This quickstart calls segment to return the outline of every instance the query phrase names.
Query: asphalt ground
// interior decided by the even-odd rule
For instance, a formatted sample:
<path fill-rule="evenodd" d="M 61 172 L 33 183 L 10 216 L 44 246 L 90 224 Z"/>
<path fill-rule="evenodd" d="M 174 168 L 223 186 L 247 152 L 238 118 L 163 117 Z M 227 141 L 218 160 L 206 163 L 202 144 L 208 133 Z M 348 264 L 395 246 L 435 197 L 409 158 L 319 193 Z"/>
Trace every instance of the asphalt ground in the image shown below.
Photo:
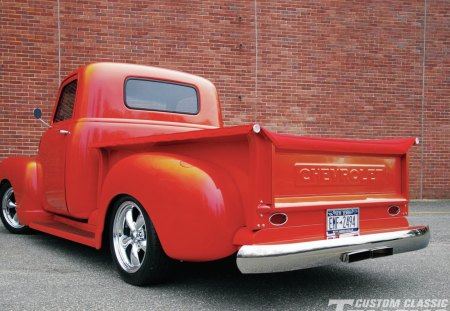
<path fill-rule="evenodd" d="M 329 306 L 330 299 L 367 299 L 400 300 L 403 306 L 404 301 L 423 299 L 450 299 L 450 201 L 420 201 L 411 203 L 411 224 L 429 224 L 432 232 L 431 242 L 427 249 L 378 259 L 309 269 L 284 273 L 257 275 L 240 275 L 232 259 L 207 263 L 184 263 L 177 265 L 175 274 L 169 282 L 162 285 L 141 288 L 128 285 L 121 280 L 107 253 L 41 233 L 26 235 L 11 235 L 0 223 L 0 310 L 309 310 L 336 310 L 336 305 Z M 450 305 L 442 309 L 450 311 Z M 384 310 L 376 307 L 370 310 Z M 350 310 L 348 305 L 342 310 Z M 402 308 L 409 311 L 413 308 Z M 418 308 L 413 310 L 426 310 Z"/>

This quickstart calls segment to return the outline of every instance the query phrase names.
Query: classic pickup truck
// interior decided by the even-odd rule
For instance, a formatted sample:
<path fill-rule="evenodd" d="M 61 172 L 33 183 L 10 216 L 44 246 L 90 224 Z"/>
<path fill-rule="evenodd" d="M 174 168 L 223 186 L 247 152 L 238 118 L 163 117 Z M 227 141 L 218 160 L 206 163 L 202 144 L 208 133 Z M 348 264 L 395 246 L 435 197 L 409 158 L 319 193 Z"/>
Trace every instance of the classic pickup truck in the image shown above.
<path fill-rule="evenodd" d="M 211 261 L 236 254 L 237 267 L 243 273 L 266 273 L 308 268 L 340 262 L 352 262 L 417 250 L 428 246 L 430 235 L 428 226 L 410 226 L 408 222 L 408 151 L 415 142 L 414 138 L 361 141 L 301 137 L 274 133 L 257 124 L 223 128 L 218 94 L 214 85 L 206 79 L 180 72 L 152 67 L 111 63 L 95 63 L 80 68 L 68 76 L 61 84 L 52 118 L 41 139 L 37 156 L 9 158 L 0 163 L 1 221 L 11 233 L 26 233 L 30 228 L 100 249 L 108 245 L 119 273 L 125 281 L 135 285 L 161 282 L 170 270 L 172 261 Z M 35 116 L 43 122 L 40 110 L 36 108 Z"/>

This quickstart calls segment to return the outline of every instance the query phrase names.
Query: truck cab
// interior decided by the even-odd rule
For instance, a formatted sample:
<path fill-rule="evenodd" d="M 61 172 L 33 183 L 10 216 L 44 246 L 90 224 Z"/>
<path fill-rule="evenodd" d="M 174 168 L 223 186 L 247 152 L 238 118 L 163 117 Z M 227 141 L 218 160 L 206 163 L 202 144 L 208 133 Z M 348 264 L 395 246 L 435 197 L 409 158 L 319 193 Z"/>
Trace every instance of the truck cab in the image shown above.
<path fill-rule="evenodd" d="M 97 205 L 98 167 L 101 155 L 93 146 L 105 141 L 117 141 L 132 138 L 160 134 L 164 134 L 222 127 L 222 123 L 219 103 L 216 89 L 209 81 L 178 72 L 162 69 L 116 64 L 92 64 L 79 69 L 70 75 L 62 82 L 54 110 L 50 128 L 42 136 L 37 160 L 41 163 L 43 200 L 42 204 L 45 210 L 79 219 L 87 219 Z M 78 184 L 78 180 L 84 180 L 84 184 Z"/>

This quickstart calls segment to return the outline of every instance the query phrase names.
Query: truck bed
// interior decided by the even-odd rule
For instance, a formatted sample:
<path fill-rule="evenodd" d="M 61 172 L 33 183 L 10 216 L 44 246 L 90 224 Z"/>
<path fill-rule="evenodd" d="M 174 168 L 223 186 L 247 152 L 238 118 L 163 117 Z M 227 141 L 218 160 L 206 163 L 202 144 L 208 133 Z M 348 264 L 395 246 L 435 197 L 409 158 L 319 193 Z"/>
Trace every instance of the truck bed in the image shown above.
<path fill-rule="evenodd" d="M 406 228 L 408 224 L 406 217 L 408 213 L 408 177 L 407 151 L 415 142 L 415 138 L 357 141 L 353 140 L 316 138 L 276 134 L 257 126 L 242 126 L 203 130 L 128 139 L 122 141 L 106 142 L 94 147 L 109 151 L 113 155 L 127 150 L 132 151 L 165 153 L 194 165 L 198 162 L 207 162 L 227 172 L 238 186 L 244 203 L 245 224 L 235 235 L 234 243 L 239 245 L 251 243 L 274 243 L 315 237 L 326 238 L 326 213 L 329 208 L 359 208 L 359 234 L 392 228 Z M 281 226 L 272 225 L 269 217 L 275 213 L 286 214 L 288 221 Z M 390 205 L 398 205 L 402 211 L 397 215 L 391 216 L 386 212 Z"/>

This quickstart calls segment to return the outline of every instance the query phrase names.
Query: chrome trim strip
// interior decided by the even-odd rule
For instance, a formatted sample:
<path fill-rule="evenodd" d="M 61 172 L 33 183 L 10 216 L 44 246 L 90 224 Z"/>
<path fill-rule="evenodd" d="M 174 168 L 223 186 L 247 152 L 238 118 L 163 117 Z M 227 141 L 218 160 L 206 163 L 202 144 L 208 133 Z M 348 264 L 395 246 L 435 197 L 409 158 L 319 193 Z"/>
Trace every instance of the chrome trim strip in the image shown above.
<path fill-rule="evenodd" d="M 343 255 L 347 253 L 362 250 L 369 250 L 382 247 L 392 247 L 395 254 L 417 250 L 424 248 L 429 244 L 430 236 L 429 226 L 423 226 L 421 227 L 412 227 L 406 230 L 349 237 L 327 240 L 323 240 L 286 244 L 264 245 L 260 244 L 256 245 L 245 245 L 240 248 L 237 255 L 237 265 L 240 271 L 245 274 L 252 273 L 265 273 L 289 271 L 327 265 L 340 262 Z"/>
<path fill-rule="evenodd" d="M 373 167 L 377 167 L 384 168 L 387 166 L 384 164 L 360 164 L 340 163 L 312 163 L 314 162 L 306 163 L 297 162 L 296 161 L 295 166 L 314 166 L 333 167 L 369 167 L 367 166 Z"/>
<path fill-rule="evenodd" d="M 274 205 L 276 209 L 281 208 L 306 207 L 328 206 L 345 205 L 371 204 L 376 203 L 393 203 L 400 204 L 408 202 L 406 199 L 392 198 L 394 199 L 380 198 L 371 198 L 355 200 L 349 199 L 350 200 L 334 201 L 310 201 L 312 202 L 305 201 L 301 201 L 301 198 L 292 198 L 292 200 L 298 199 L 298 201 L 294 202 L 285 203 L 276 198 Z"/>

